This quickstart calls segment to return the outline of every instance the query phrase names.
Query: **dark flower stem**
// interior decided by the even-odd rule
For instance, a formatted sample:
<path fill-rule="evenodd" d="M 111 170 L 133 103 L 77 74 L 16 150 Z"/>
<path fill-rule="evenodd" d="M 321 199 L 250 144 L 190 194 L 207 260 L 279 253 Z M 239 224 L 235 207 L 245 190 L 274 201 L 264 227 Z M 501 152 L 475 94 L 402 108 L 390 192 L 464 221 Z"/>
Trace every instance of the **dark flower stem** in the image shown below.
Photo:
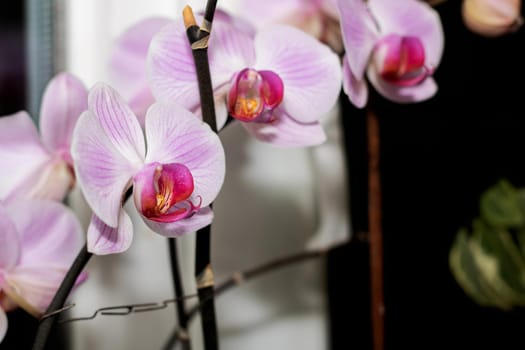
<path fill-rule="evenodd" d="M 48 315 L 62 308 L 66 300 L 74 286 L 78 277 L 92 256 L 92 253 L 87 251 L 87 243 L 81 249 L 69 270 L 63 280 L 52 301 L 44 314 Z M 48 338 L 56 322 L 58 314 L 51 315 L 41 320 L 38 327 L 37 332 L 32 349 L 35 350 L 41 350 L 45 349 Z"/>
<path fill-rule="evenodd" d="M 188 326 L 187 328 L 188 319 L 186 309 L 185 301 L 182 297 L 185 295 L 182 281 L 182 277 L 180 272 L 179 261 L 176 238 L 168 238 L 171 267 L 176 300 L 176 316 L 178 320 L 179 328 L 177 335 L 182 345 L 183 350 L 191 350 L 191 344 L 188 332 Z"/>
<path fill-rule="evenodd" d="M 371 291 L 371 314 L 372 324 L 373 350 L 384 350 L 384 316 L 385 312 L 384 301 L 383 272 L 383 248 L 382 225 L 382 209 L 381 194 L 380 171 L 380 137 L 379 122 L 377 114 L 370 107 L 367 111 L 367 117 L 368 155 L 369 159 L 368 164 L 368 186 L 369 190 L 368 197 L 369 240 L 370 257 Z"/>
<path fill-rule="evenodd" d="M 338 247 L 338 245 L 328 248 L 314 250 L 310 250 L 287 256 L 271 261 L 259 266 L 243 271 L 236 272 L 227 279 L 215 287 L 215 296 L 218 296 L 231 289 L 255 278 L 270 272 L 274 272 L 282 268 L 295 264 L 326 256 L 329 251 Z M 188 311 L 188 322 L 192 320 L 200 309 L 205 305 L 206 300 L 200 300 L 200 303 L 196 305 Z M 177 332 L 174 332 L 169 339 L 163 349 L 168 350 L 174 348 L 178 341 Z"/>
<path fill-rule="evenodd" d="M 208 45 L 208 41 L 217 1 L 209 0 L 207 4 L 203 22 L 200 27 L 197 25 L 190 6 L 186 6 L 183 12 L 183 16 L 189 42 L 191 46 L 196 69 L 201 105 L 201 109 L 204 122 L 206 122 L 214 132 L 217 132 L 214 99 L 207 51 Z M 204 346 L 206 350 L 215 350 L 219 348 L 218 339 L 218 335 L 215 312 L 214 299 L 214 277 L 211 262 L 211 237 L 210 239 L 211 226 L 209 225 L 197 231 L 196 238 L 196 252 L 195 275 L 199 300 L 202 306 L 200 310 L 204 341 Z"/>

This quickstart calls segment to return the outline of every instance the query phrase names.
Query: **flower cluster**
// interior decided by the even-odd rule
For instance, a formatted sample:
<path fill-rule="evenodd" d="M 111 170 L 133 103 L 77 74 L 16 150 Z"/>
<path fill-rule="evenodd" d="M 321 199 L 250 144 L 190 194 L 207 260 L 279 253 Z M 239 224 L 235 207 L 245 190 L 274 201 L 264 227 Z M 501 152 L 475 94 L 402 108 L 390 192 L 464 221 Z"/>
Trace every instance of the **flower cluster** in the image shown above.
<path fill-rule="evenodd" d="M 202 120 L 196 73 L 191 49 L 182 20 L 152 18 L 136 24 L 117 41 L 110 61 L 111 85 L 98 83 L 88 89 L 73 74 L 61 73 L 50 81 L 43 95 L 39 131 L 24 111 L 0 119 L 0 341 L 7 328 L 5 312 L 18 305 L 36 316 L 43 313 L 76 254 L 85 243 L 89 252 L 100 255 L 125 252 L 133 240 L 133 224 L 123 205 L 132 196 L 136 210 L 150 229 L 166 237 L 175 237 L 196 231 L 212 223 L 213 215 L 210 205 L 219 194 L 225 175 L 225 154 L 218 135 Z M 216 13 L 208 51 L 218 125 L 221 130 L 229 122 L 240 122 L 247 132 L 259 141 L 281 147 L 303 147 L 319 145 L 327 139 L 320 120 L 336 104 L 342 86 L 352 103 L 359 107 L 367 105 L 368 82 L 383 96 L 397 102 L 418 102 L 432 97 L 438 89 L 431 75 L 439 64 L 443 49 L 443 33 L 437 12 L 418 0 L 378 0 L 282 1 L 245 1 L 246 11 L 256 9 L 260 23 L 251 23 L 221 11 Z M 61 202 L 75 186 L 79 187 L 93 213 L 85 238 L 75 215 Z M 280 13 L 279 24 L 268 25 L 263 13 Z"/>

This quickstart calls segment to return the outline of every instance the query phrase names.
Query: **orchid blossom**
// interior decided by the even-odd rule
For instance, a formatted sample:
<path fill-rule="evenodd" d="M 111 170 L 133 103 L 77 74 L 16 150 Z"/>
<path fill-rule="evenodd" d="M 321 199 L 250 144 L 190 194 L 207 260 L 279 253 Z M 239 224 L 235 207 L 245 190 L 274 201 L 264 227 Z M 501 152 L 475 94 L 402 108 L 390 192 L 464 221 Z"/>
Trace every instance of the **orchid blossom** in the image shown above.
<path fill-rule="evenodd" d="M 0 343 L 4 337 L 7 330 L 7 318 L 5 313 L 19 306 L 35 317 L 40 317 L 47 308 L 66 273 L 74 260 L 83 243 L 83 232 L 79 222 L 72 211 L 60 203 L 46 200 L 34 200 L 29 201 L 25 200 L 18 200 L 5 204 L 0 202 Z M 86 276 L 82 275 L 76 283 L 80 283 Z"/>
<path fill-rule="evenodd" d="M 326 137 L 318 121 L 336 104 L 341 84 L 341 71 L 339 57 L 329 48 L 303 32 L 290 26 L 276 25 L 256 33 L 254 37 L 235 22 L 233 18 L 224 15 L 215 17 L 208 50 L 217 114 L 217 125 L 222 128 L 228 115 L 241 121 L 244 127 L 259 140 L 284 147 L 307 146 L 319 144 L 325 141 Z M 200 104 L 195 69 L 191 51 L 182 21 L 178 21 L 163 27 L 154 37 L 150 46 L 148 61 L 151 90 L 158 101 L 165 103 L 176 102 L 191 110 L 199 110 Z"/>
<path fill-rule="evenodd" d="M 372 86 L 382 95 L 392 101 L 403 103 L 423 101 L 433 96 L 437 90 L 437 86 L 432 76 L 441 59 L 444 43 L 444 35 L 438 13 L 427 4 L 417 0 L 338 0 L 338 7 L 340 12 L 342 33 L 346 52 L 343 62 L 343 87 L 351 102 L 359 108 L 366 106 L 368 95 L 368 88 L 365 78 L 365 72 Z"/>
<path fill-rule="evenodd" d="M 462 6 L 462 15 L 466 26 L 472 31 L 479 34 L 490 37 L 499 36 L 514 31 L 523 24 L 523 19 L 521 16 L 521 0 L 464 0 Z"/>
<path fill-rule="evenodd" d="M 159 17 L 151 17 L 138 22 L 131 26 L 121 35 L 116 40 L 112 50 L 109 66 L 109 72 L 111 85 L 117 89 L 127 102 L 139 119 L 142 126 L 144 126 L 144 118 L 148 107 L 155 102 L 148 85 L 146 71 L 146 60 L 148 47 L 153 36 L 163 26 L 170 23 L 171 19 Z"/>
<path fill-rule="evenodd" d="M 87 108 L 87 90 L 77 78 L 67 73 L 61 73 L 54 77 L 48 84 L 44 93 L 40 113 L 40 136 L 30 116 L 24 111 L 0 118 L 0 185 L 0 200 L 10 201 L 17 197 L 50 199 L 55 200 L 62 200 L 74 183 L 74 176 L 71 156 L 69 152 L 72 132 L 75 124 L 82 111 Z"/>
<path fill-rule="evenodd" d="M 178 106 L 154 103 L 147 111 L 145 121 L 145 137 L 136 117 L 120 95 L 110 86 L 100 83 L 90 90 L 88 100 L 88 110 L 82 114 L 74 131 L 72 146 L 72 153 L 78 182 L 88 203 L 94 212 L 88 231 L 87 242 L 89 251 L 99 255 L 123 252 L 130 246 L 133 234 L 133 227 L 129 216 L 122 208 L 122 202 L 126 192 L 132 185 L 134 203 L 146 224 L 154 231 L 165 236 L 172 237 L 195 231 L 212 222 L 213 214 L 209 206 L 218 194 L 223 182 L 225 173 L 225 155 L 218 136 L 192 113 Z"/>
<path fill-rule="evenodd" d="M 239 2 L 238 6 L 240 15 L 250 19 L 258 28 L 277 23 L 288 24 L 298 28 L 304 31 L 330 46 L 337 52 L 342 51 L 342 45 L 339 24 L 339 17 L 335 0 L 268 0 L 264 1 L 256 0 L 244 0 Z"/>

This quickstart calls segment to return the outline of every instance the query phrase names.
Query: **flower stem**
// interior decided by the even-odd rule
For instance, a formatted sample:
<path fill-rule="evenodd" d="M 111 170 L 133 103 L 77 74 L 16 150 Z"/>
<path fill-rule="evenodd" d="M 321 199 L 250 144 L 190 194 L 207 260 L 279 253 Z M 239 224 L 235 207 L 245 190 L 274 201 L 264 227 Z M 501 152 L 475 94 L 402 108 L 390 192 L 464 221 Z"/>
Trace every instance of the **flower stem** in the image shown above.
<path fill-rule="evenodd" d="M 176 315 L 178 320 L 179 328 L 177 335 L 182 345 L 183 350 L 191 350 L 191 344 L 188 332 L 188 326 L 187 328 L 188 319 L 186 309 L 185 300 L 181 297 L 185 295 L 180 272 L 179 261 L 176 238 L 168 238 L 169 248 L 171 267 L 176 299 Z"/>
<path fill-rule="evenodd" d="M 367 116 L 368 154 L 369 158 L 368 167 L 368 186 L 369 190 L 368 199 L 369 237 L 370 261 L 371 287 L 371 314 L 372 324 L 373 346 L 374 350 L 384 350 L 384 316 L 385 312 L 384 301 L 383 272 L 383 249 L 382 224 L 382 213 L 380 173 L 380 138 L 379 121 L 377 115 L 370 107 L 367 112 Z"/>
<path fill-rule="evenodd" d="M 214 99 L 207 51 L 212 22 L 217 2 L 216 0 L 208 0 L 202 26 L 198 27 L 190 7 L 186 6 L 183 12 L 183 16 L 188 39 L 190 43 L 196 68 L 197 78 L 203 119 L 210 127 L 215 132 L 217 132 Z M 213 271 L 211 263 L 211 241 L 210 237 L 211 227 L 209 225 L 197 231 L 196 238 L 196 253 L 195 274 L 199 299 L 202 307 L 200 308 L 201 320 L 204 338 L 204 345 L 206 350 L 214 350 L 219 348 L 214 301 L 214 280 Z"/>
<path fill-rule="evenodd" d="M 60 286 L 45 313 L 46 315 L 62 308 L 73 287 L 78 277 L 93 254 L 87 251 L 87 243 L 81 249 L 63 280 Z M 43 350 L 47 342 L 49 336 L 56 322 L 58 314 L 54 314 L 42 319 L 38 327 L 36 336 L 33 345 L 32 350 Z"/>
<path fill-rule="evenodd" d="M 339 245 L 327 248 L 322 248 L 315 250 L 310 250 L 287 256 L 271 261 L 259 266 L 243 271 L 236 272 L 227 279 L 215 287 L 215 296 L 218 296 L 231 289 L 242 284 L 247 281 L 276 270 L 295 264 L 326 256 L 329 251 L 338 247 Z M 200 300 L 200 303 L 196 305 L 188 311 L 188 322 L 192 320 L 197 313 L 209 300 Z M 176 331 L 171 336 L 163 349 L 172 349 L 177 343 L 178 339 Z"/>

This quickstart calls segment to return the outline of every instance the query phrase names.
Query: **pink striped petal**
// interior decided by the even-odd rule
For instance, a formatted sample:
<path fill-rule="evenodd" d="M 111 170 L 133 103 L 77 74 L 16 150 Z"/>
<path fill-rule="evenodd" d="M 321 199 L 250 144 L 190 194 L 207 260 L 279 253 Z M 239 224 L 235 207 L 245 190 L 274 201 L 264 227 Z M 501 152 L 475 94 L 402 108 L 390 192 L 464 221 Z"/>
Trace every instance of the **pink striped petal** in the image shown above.
<path fill-rule="evenodd" d="M 379 36 L 379 32 L 374 22 L 373 18 L 370 14 L 365 1 L 361 0 L 338 0 L 337 3 L 340 14 L 341 22 L 341 28 L 345 49 L 348 54 L 347 57 L 349 68 L 358 81 L 363 79 L 374 45 Z"/>
<path fill-rule="evenodd" d="M 51 150 L 65 152 L 65 160 L 70 162 L 69 152 L 73 130 L 76 123 L 81 113 L 87 109 L 87 90 L 83 83 L 76 77 L 70 74 L 64 72 L 55 76 L 48 84 L 44 92 L 40 112 L 40 129 L 43 143 Z"/>
<path fill-rule="evenodd" d="M 342 76 L 340 60 L 336 54 L 327 46 L 301 31 L 292 27 L 275 25 L 270 28 L 260 31 L 255 38 L 255 42 L 257 57 L 256 69 L 273 71 L 280 77 L 284 84 L 284 97 L 281 107 L 298 122 L 308 123 L 317 121 L 329 111 L 337 101 L 341 87 Z"/>
<path fill-rule="evenodd" d="M 95 115 L 87 110 L 80 118 L 74 131 L 72 146 L 72 154 L 75 164 L 75 171 L 78 182 L 86 200 L 97 216 L 111 227 L 117 227 L 123 194 L 128 186 L 133 175 L 140 169 L 141 165 L 133 164 L 115 149 L 114 145 L 106 134 Z"/>
<path fill-rule="evenodd" d="M 210 207 L 204 207 L 190 217 L 179 221 L 163 223 L 150 220 L 144 217 L 142 217 L 147 226 L 155 232 L 166 237 L 177 237 L 189 233 L 194 232 L 210 224 L 213 219 L 213 213 Z"/>
<path fill-rule="evenodd" d="M 131 245 L 133 237 L 133 225 L 129 216 L 122 208 L 119 214 L 118 228 L 109 227 L 95 215 L 92 216 L 90 224 L 88 228 L 87 239 L 88 251 L 97 255 L 105 255 L 119 253 L 128 250 Z"/>
<path fill-rule="evenodd" d="M 4 311 L 0 307 L 0 343 L 2 342 L 3 338 L 4 338 L 8 328 L 8 320 L 6 315 Z"/>
<path fill-rule="evenodd" d="M 373 65 L 371 65 L 367 73 L 370 82 L 381 95 L 392 101 L 400 103 L 412 103 L 426 100 L 434 96 L 438 89 L 437 85 L 432 77 L 428 77 L 419 84 L 411 86 L 403 86 L 393 85 L 380 78 Z"/>
<path fill-rule="evenodd" d="M 402 36 L 417 36 L 421 41 L 424 48 L 426 57 L 425 64 L 430 67 L 437 67 L 441 59 L 444 46 L 444 34 L 439 15 L 433 8 L 423 1 L 415 0 L 368 0 L 370 10 L 378 21 L 382 35 L 395 34 Z"/>
<path fill-rule="evenodd" d="M 357 80 L 351 71 L 345 54 L 343 58 L 343 89 L 345 93 L 348 97 L 352 104 L 358 108 L 362 108 L 366 105 L 368 97 L 368 87 L 366 79 Z"/>
<path fill-rule="evenodd" d="M 208 206 L 218 194 L 224 180 L 225 172 L 225 157 L 223 148 L 219 138 L 208 126 L 197 118 L 190 112 L 175 105 L 163 105 L 156 103 L 149 109 L 146 118 L 146 137 L 148 144 L 148 150 L 145 163 L 152 163 L 157 162 L 162 164 L 179 163 L 187 167 L 193 176 L 194 182 L 194 190 L 192 196 L 188 199 L 193 203 L 197 203 L 202 199 L 201 206 Z"/>
<path fill-rule="evenodd" d="M 183 23 L 179 20 L 165 27 L 153 37 L 148 56 L 148 69 L 151 87 L 153 94 L 160 102 L 169 103 L 177 103 L 188 109 L 195 110 L 200 104 L 194 61 Z M 213 24 L 213 33 L 210 38 L 208 53 L 210 64 L 210 70 L 214 89 L 218 89 L 223 85 L 229 82 L 235 72 L 245 67 L 253 62 L 254 53 L 250 36 L 229 22 L 229 17 L 217 16 Z"/>
<path fill-rule="evenodd" d="M 17 264 L 18 267 L 30 266 L 56 266 L 68 268 L 83 244 L 84 234 L 76 215 L 71 210 L 61 203 L 47 200 L 19 200 L 8 205 L 4 208 L 18 230 L 21 249 Z"/>
<path fill-rule="evenodd" d="M 20 254 L 20 245 L 17 231 L 15 226 L 8 214 L 5 210 L 3 205 L 0 201 L 0 270 L 7 270 L 16 265 Z"/>
<path fill-rule="evenodd" d="M 130 106 L 137 116 L 142 125 L 144 125 L 144 119 L 147 108 L 155 101 L 149 89 L 146 71 L 146 63 L 148 48 L 153 36 L 165 25 L 171 22 L 169 18 L 156 17 L 152 17 L 143 20 L 129 27 L 121 36 L 117 38 L 112 50 L 109 65 L 110 82 L 128 102 Z"/>
<path fill-rule="evenodd" d="M 322 143 L 326 140 L 326 136 L 322 127 L 318 122 L 308 123 L 300 123 L 296 121 L 290 116 L 280 109 L 275 111 L 275 120 L 270 123 L 241 123 L 248 131 L 253 136 L 260 141 L 282 147 L 302 147 L 318 145 Z"/>
<path fill-rule="evenodd" d="M 119 94 L 114 89 L 104 83 L 99 83 L 90 90 L 88 101 L 89 110 L 97 117 L 101 127 L 107 138 L 116 150 L 131 163 L 138 164 L 142 164 L 145 154 L 145 145 L 143 133 L 139 123 L 136 117 L 130 108 Z"/>
<path fill-rule="evenodd" d="M 5 199 L 12 194 L 17 195 L 14 190 L 18 188 L 24 189 L 28 188 L 38 181 L 40 175 L 40 171 L 52 157 L 41 142 L 36 128 L 32 120 L 26 112 L 18 112 L 18 113 L 0 118 L 0 179 L 0 200 Z"/>

